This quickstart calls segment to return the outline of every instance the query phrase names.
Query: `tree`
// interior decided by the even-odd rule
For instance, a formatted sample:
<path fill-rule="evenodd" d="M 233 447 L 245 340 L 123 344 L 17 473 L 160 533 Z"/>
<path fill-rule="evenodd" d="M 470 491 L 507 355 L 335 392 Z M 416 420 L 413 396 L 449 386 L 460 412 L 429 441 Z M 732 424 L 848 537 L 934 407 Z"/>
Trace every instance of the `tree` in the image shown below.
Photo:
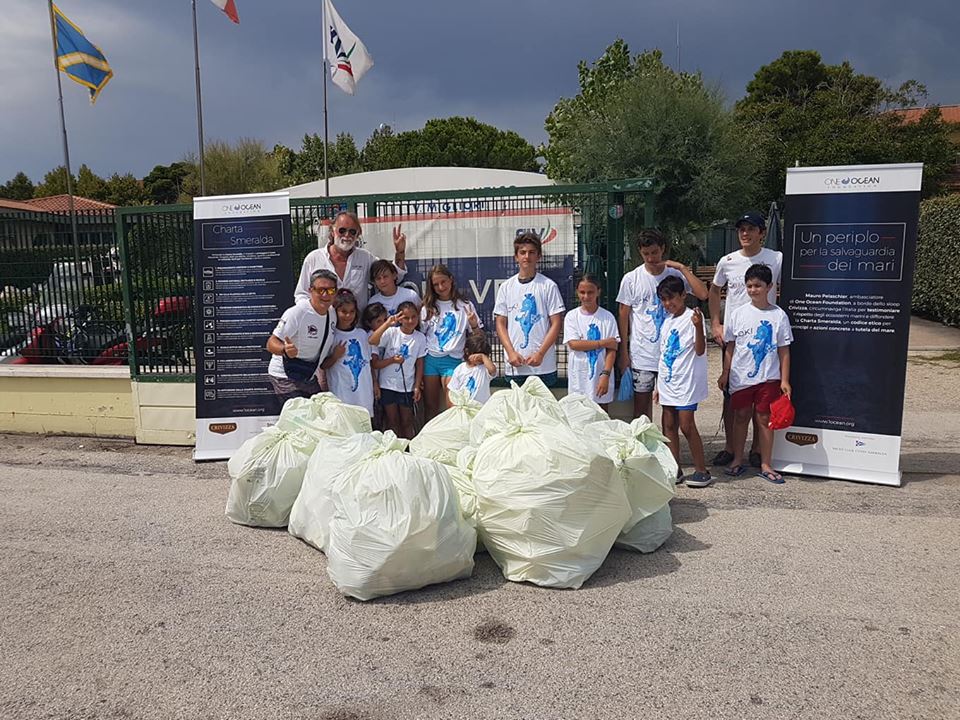
<path fill-rule="evenodd" d="M 324 175 L 324 147 L 323 138 L 316 134 L 305 134 L 302 140 L 300 152 L 295 152 L 282 145 L 276 145 L 272 154 L 285 185 L 295 185 L 322 179 Z M 362 171 L 360 155 L 353 137 L 350 133 L 339 133 L 333 142 L 329 144 L 327 161 L 329 177 Z"/>
<path fill-rule="evenodd" d="M 275 156 L 258 139 L 240 138 L 234 146 L 224 141 L 214 141 L 207 144 L 204 157 L 206 186 L 205 191 L 207 195 L 235 194 L 274 191 L 284 186 Z M 191 159 L 186 159 L 192 170 L 183 180 L 183 186 L 189 193 L 194 194 L 199 191 L 199 167 L 193 163 Z"/>
<path fill-rule="evenodd" d="M 6 198 L 12 200 L 24 201 L 33 198 L 35 189 L 33 183 L 25 173 L 21 171 L 16 174 L 12 179 L 2 186 L 0 186 L 0 197 Z"/>
<path fill-rule="evenodd" d="M 131 206 L 142 205 L 146 202 L 147 196 L 141 181 L 129 173 L 124 174 L 114 173 L 105 183 L 105 187 L 103 201 L 119 206 Z"/>
<path fill-rule="evenodd" d="M 702 225 L 733 214 L 753 199 L 755 158 L 749 138 L 738 128 L 718 89 L 705 84 L 700 74 L 678 73 L 663 64 L 660 51 L 646 51 L 632 58 L 624 40 L 617 40 L 592 67 L 583 62 L 578 65 L 580 92 L 576 97 L 561 99 L 545 121 L 549 144 L 541 150 L 547 161 L 547 175 L 558 180 L 586 182 L 629 177 L 654 177 L 658 223 L 678 235 L 691 226 Z"/>
<path fill-rule="evenodd" d="M 469 117 L 451 117 L 428 120 L 423 128 L 394 135 L 388 127 L 376 130 L 366 144 L 361 154 L 363 170 L 379 170 L 401 167 L 442 166 L 495 168 L 535 172 L 539 170 L 536 148 L 515 132 L 502 130 Z"/>
<path fill-rule="evenodd" d="M 184 191 L 185 180 L 193 171 L 193 167 L 190 163 L 181 161 L 166 165 L 156 165 L 143 180 L 143 186 L 147 201 L 157 205 L 172 204 L 179 202 Z"/>
<path fill-rule="evenodd" d="M 879 79 L 856 72 L 850 64 L 826 65 L 817 51 L 792 49 L 759 69 L 747 86 L 747 95 L 737 103 L 736 114 L 739 125 L 756 140 L 756 152 L 761 161 L 758 174 L 763 196 L 769 199 L 783 197 L 786 169 L 798 162 L 803 165 L 834 165 L 903 162 L 924 162 L 923 194 L 937 193 L 956 158 L 956 150 L 949 140 L 949 126 L 942 122 L 939 111 L 932 107 L 917 124 L 904 125 L 900 116 L 890 110 L 921 104 L 927 94 L 924 86 L 913 79 L 895 88 L 886 87 Z"/>
<path fill-rule="evenodd" d="M 61 165 L 46 173 L 41 183 L 35 187 L 34 197 L 40 198 L 68 193 L 68 184 L 66 168 Z M 76 178 L 71 178 L 74 187 L 76 184 Z"/>
<path fill-rule="evenodd" d="M 74 187 L 74 193 L 79 196 L 100 201 L 106 201 L 107 193 L 107 182 L 102 178 L 98 176 L 85 164 L 81 164 L 78 172 L 76 185 Z"/>

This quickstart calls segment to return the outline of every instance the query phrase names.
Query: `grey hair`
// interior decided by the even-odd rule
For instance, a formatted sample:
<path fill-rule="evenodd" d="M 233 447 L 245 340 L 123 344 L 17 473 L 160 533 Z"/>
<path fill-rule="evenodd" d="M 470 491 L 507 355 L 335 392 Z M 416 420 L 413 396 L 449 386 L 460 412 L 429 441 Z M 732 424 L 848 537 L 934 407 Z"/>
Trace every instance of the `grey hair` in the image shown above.
<path fill-rule="evenodd" d="M 358 229 L 358 235 L 362 233 L 362 225 L 358 216 L 354 211 L 342 210 L 334 216 L 330 223 L 328 232 L 332 240 L 334 233 L 334 228 L 338 220 L 342 217 L 346 217 L 355 222 Z"/>
<path fill-rule="evenodd" d="M 334 283 L 334 287 L 338 287 L 339 283 L 339 279 L 335 273 L 326 269 L 318 269 L 311 273 L 310 278 L 310 287 L 312 288 L 316 280 L 321 279 L 332 281 Z"/>

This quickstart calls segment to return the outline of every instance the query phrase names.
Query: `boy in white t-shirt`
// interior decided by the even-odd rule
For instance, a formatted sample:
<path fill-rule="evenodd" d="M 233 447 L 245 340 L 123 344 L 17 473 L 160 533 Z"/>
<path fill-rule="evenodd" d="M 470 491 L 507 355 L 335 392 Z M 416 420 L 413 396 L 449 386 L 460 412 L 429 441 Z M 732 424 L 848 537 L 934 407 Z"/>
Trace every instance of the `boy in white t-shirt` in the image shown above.
<path fill-rule="evenodd" d="M 685 290 L 705 301 L 708 296 L 707 288 L 689 267 L 671 260 L 664 260 L 667 240 L 659 231 L 648 229 L 642 231 L 637 238 L 638 249 L 644 263 L 622 277 L 617 299 L 619 304 L 618 321 L 620 337 L 619 368 L 621 374 L 631 372 L 634 389 L 633 417 L 652 416 L 652 395 L 656 387 L 662 325 L 668 316 L 657 295 L 657 287 L 662 280 L 671 275 L 683 279 Z"/>
<path fill-rule="evenodd" d="M 379 375 L 380 397 L 384 410 L 387 427 L 399 437 L 412 439 L 415 433 L 414 420 L 415 405 L 421 401 L 424 358 L 427 352 L 425 336 L 417 329 L 419 324 L 419 308 L 411 302 L 400 303 L 397 314 L 391 316 L 369 336 L 369 344 L 381 347 L 380 358 L 375 364 L 380 366 Z"/>
<path fill-rule="evenodd" d="M 695 414 L 699 403 L 708 397 L 706 343 L 701 310 L 687 308 L 685 304 L 686 295 L 683 280 L 675 275 L 662 280 L 656 291 L 668 314 L 662 328 L 658 369 L 656 399 L 661 404 L 663 430 L 669 441 L 671 450 L 680 465 L 678 426 L 687 441 L 695 466 L 695 474 L 685 479 L 682 470 L 678 471 L 677 483 L 686 482 L 688 486 L 699 488 L 709 486 L 714 481 L 706 467 L 703 444 L 695 422 Z"/>
<path fill-rule="evenodd" d="M 735 309 L 750 302 L 746 291 L 744 277 L 747 270 L 754 264 L 762 264 L 770 267 L 773 281 L 768 290 L 768 301 L 772 304 L 776 302 L 777 286 L 780 281 L 783 253 L 763 247 L 766 234 L 766 220 L 760 212 L 751 211 L 742 215 L 736 223 L 741 249 L 722 257 L 718 263 L 709 294 L 712 336 L 719 347 L 724 348 L 724 327 Z M 714 465 L 729 465 L 733 459 L 733 413 L 729 404 L 729 392 L 724 390 L 723 420 L 725 431 L 725 447 L 712 461 Z M 751 465 L 760 467 L 759 442 L 760 429 L 755 424 L 752 448 L 749 457 Z M 728 289 L 721 323 L 720 302 L 721 290 L 725 285 Z"/>
<path fill-rule="evenodd" d="M 789 346 L 793 340 L 791 325 L 785 311 L 769 302 L 769 290 L 773 283 L 772 271 L 766 265 L 754 264 L 745 273 L 745 286 L 750 302 L 735 309 L 727 319 L 724 332 L 725 347 L 723 371 L 718 381 L 721 389 L 728 389 L 734 417 L 733 434 L 733 458 L 725 473 L 736 478 L 744 473 L 743 454 L 748 426 L 752 416 L 759 443 L 761 466 L 759 475 L 771 482 L 781 484 L 784 478 L 771 467 L 773 432 L 769 427 L 770 404 L 783 394 L 791 396 Z"/>
<path fill-rule="evenodd" d="M 497 290 L 494 309 L 496 332 L 506 354 L 505 375 L 509 378 L 523 378 L 536 374 L 549 387 L 555 386 L 557 378 L 556 343 L 560 333 L 565 306 L 556 282 L 537 272 L 537 265 L 542 255 L 542 242 L 534 232 L 526 232 L 514 239 L 515 259 L 518 265 L 518 273 L 505 281 Z"/>
<path fill-rule="evenodd" d="M 616 321 L 611 313 L 598 305 L 601 292 L 599 278 L 588 273 L 582 276 L 577 285 L 577 293 L 581 306 L 570 310 L 565 316 L 563 341 L 568 347 L 568 391 L 586 396 L 598 404 L 606 411 L 614 393 L 614 383 L 611 379 L 620 339 Z"/>
<path fill-rule="evenodd" d="M 398 270 L 394 264 L 385 260 L 377 260 L 371 265 L 370 274 L 370 279 L 378 291 L 370 297 L 369 303 L 381 303 L 386 308 L 388 316 L 397 314 L 399 306 L 402 302 L 413 302 L 419 310 L 421 303 L 421 299 L 417 292 L 407 287 L 399 287 L 397 283 L 399 278 Z"/>
<path fill-rule="evenodd" d="M 490 357 L 491 353 L 491 348 L 485 332 L 480 328 L 467 333 L 464 346 L 464 360 L 454 370 L 448 385 L 448 390 L 468 390 L 472 399 L 482 404 L 490 398 L 490 381 L 497 376 L 497 369 Z"/>

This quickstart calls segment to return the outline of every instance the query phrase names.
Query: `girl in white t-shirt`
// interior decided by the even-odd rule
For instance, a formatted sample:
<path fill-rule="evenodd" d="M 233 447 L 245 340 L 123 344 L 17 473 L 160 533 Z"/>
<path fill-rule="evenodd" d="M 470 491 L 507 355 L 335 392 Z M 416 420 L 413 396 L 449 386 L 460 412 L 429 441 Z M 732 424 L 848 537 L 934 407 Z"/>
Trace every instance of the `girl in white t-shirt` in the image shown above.
<path fill-rule="evenodd" d="M 455 277 L 444 264 L 436 264 L 427 274 L 427 286 L 421 311 L 421 327 L 427 342 L 427 353 L 424 364 L 424 395 L 426 420 L 430 420 L 450 403 L 446 393 L 452 373 L 463 360 L 465 340 L 468 334 L 482 326 L 474 305 L 463 297 L 457 287 Z"/>
<path fill-rule="evenodd" d="M 707 377 L 706 339 L 703 324 L 703 317 L 699 309 L 692 310 L 685 306 L 686 292 L 682 278 L 672 276 L 666 278 L 658 285 L 657 292 L 667 314 L 661 330 L 661 341 L 655 401 L 661 403 L 663 431 L 669 440 L 671 451 L 680 465 L 679 430 L 687 440 L 696 470 L 692 476 L 685 479 L 682 470 L 678 471 L 677 483 L 686 481 L 690 487 L 706 487 L 714 481 L 705 465 L 704 447 L 695 422 L 695 413 L 700 402 L 706 399 L 708 392 Z"/>
<path fill-rule="evenodd" d="M 415 433 L 414 417 L 415 407 L 421 400 L 424 358 L 426 354 L 426 341 L 424 335 L 417 329 L 419 324 L 419 309 L 411 302 L 402 302 L 396 315 L 391 316 L 370 335 L 368 342 L 380 347 L 380 364 L 384 365 L 379 372 L 379 382 L 387 427 L 399 437 L 412 439 Z"/>
<path fill-rule="evenodd" d="M 616 320 L 610 312 L 598 305 L 601 291 L 598 277 L 586 273 L 577 284 L 577 294 L 581 304 L 565 315 L 563 341 L 568 347 L 568 388 L 570 393 L 582 394 L 601 405 L 605 411 L 613 398 L 614 384 L 611 379 L 620 339 Z"/>
<path fill-rule="evenodd" d="M 476 330 L 469 333 L 466 339 L 464 350 L 464 361 L 457 366 L 449 380 L 448 390 L 468 390 L 472 399 L 482 404 L 490 398 L 490 382 L 497 374 L 497 369 L 490 357 L 492 351 L 490 344 L 483 330 Z M 447 404 L 449 408 L 450 404 L 448 396 Z"/>
<path fill-rule="evenodd" d="M 337 314 L 337 323 L 334 333 L 335 344 L 329 356 L 320 366 L 326 371 L 326 378 L 331 392 L 343 402 L 365 408 L 373 418 L 374 410 L 374 398 L 371 362 L 371 349 L 367 333 L 358 326 L 358 313 L 356 296 L 349 290 L 340 289 L 333 303 Z"/>

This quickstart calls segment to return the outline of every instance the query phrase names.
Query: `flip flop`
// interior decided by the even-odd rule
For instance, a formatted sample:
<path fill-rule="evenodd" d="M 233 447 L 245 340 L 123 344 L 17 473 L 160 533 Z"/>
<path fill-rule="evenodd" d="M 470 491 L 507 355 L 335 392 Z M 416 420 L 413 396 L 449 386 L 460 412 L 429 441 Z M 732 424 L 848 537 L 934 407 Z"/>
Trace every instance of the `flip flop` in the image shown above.
<path fill-rule="evenodd" d="M 781 475 L 775 471 L 762 471 L 757 473 L 757 477 L 761 477 L 774 484 L 783 484 L 786 482 Z"/>
<path fill-rule="evenodd" d="M 745 474 L 746 468 L 742 465 L 735 465 L 737 466 L 728 467 L 724 469 L 724 474 L 730 477 L 739 477 Z"/>

